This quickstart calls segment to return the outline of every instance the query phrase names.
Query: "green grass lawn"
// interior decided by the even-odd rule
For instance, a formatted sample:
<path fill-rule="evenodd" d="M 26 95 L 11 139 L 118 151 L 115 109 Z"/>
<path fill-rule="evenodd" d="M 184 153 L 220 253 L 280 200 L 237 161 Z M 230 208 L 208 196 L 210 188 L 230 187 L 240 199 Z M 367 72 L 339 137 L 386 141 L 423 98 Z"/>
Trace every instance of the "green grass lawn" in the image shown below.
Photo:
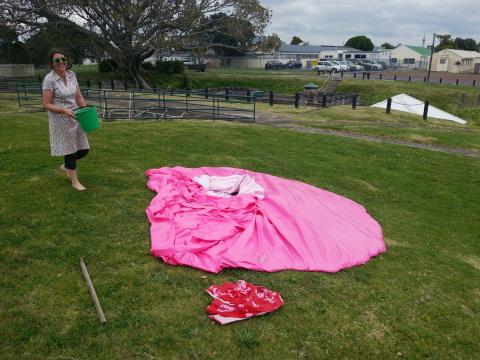
<path fill-rule="evenodd" d="M 474 121 L 463 125 L 452 122 L 430 118 L 426 122 L 421 116 L 395 111 L 388 115 L 384 114 L 386 110 L 362 106 L 353 111 L 350 105 L 332 107 L 325 109 L 302 107 L 296 110 L 293 106 L 279 105 L 271 106 L 259 103 L 256 107 L 258 111 L 268 113 L 275 117 L 280 116 L 293 121 L 297 125 L 316 128 L 337 130 L 352 133 L 372 135 L 388 139 L 401 140 L 423 144 L 438 145 L 463 148 L 480 152 L 480 127 Z"/>
<path fill-rule="evenodd" d="M 101 130 L 90 135 L 91 153 L 79 165 L 80 180 L 89 188 L 84 194 L 72 190 L 65 175 L 58 170 L 62 159 L 49 156 L 48 127 L 45 114 L 4 114 L 0 115 L 0 329 L 0 359 L 316 359 L 384 359 L 397 358 L 478 359 L 480 324 L 480 250 L 478 225 L 480 220 L 480 160 L 476 159 L 403 147 L 258 126 L 205 121 L 103 123 Z M 271 274 L 230 268 L 216 275 L 185 267 L 168 266 L 149 255 L 149 225 L 144 211 L 154 195 L 146 187 L 145 169 L 177 165 L 190 167 L 207 166 L 232 166 L 299 180 L 346 196 L 364 205 L 383 227 L 388 250 L 365 265 L 333 274 L 286 271 Z M 212 300 L 204 291 L 210 284 L 242 279 L 280 291 L 285 301 L 285 306 L 273 314 L 221 327 L 206 317 L 205 308 Z M 79 266 L 79 256 L 84 257 L 107 317 L 107 326 L 100 326 Z M 0 111 L 5 112 L 14 106 L 2 102 Z"/>

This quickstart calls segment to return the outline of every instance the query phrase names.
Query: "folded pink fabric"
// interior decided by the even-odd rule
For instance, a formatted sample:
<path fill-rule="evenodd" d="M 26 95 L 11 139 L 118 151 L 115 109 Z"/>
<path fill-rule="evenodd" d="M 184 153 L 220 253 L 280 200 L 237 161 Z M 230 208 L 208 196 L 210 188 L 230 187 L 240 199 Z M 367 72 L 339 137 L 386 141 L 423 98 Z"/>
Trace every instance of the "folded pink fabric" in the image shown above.
<path fill-rule="evenodd" d="M 199 168 L 163 168 L 147 170 L 148 187 L 157 193 L 147 208 L 147 215 L 151 225 L 151 253 L 171 265 L 186 265 L 212 272 L 220 272 L 224 267 L 242 268 L 271 272 L 286 269 L 333 272 L 367 262 L 372 257 L 386 251 L 381 228 L 362 206 L 346 198 L 304 183 L 241 169 L 205 167 Z M 203 175 L 214 176 L 249 175 L 263 190 L 263 200 L 252 194 L 242 194 L 226 197 L 210 196 L 203 187 L 192 179 Z"/>
<path fill-rule="evenodd" d="M 279 293 L 260 286 L 255 286 L 243 280 L 240 280 L 235 283 L 227 282 L 219 286 L 215 285 L 210 286 L 207 291 L 215 300 L 208 306 L 206 310 L 210 318 L 223 325 L 229 323 L 246 319 L 255 316 L 263 315 L 274 311 L 281 307 L 284 303 Z"/>

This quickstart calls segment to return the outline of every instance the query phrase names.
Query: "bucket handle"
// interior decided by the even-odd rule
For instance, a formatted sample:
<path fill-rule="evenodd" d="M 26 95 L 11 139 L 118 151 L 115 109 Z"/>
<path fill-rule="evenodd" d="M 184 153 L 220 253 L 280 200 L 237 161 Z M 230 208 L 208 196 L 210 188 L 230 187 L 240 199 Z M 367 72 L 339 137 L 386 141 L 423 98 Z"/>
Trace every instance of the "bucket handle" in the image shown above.
<path fill-rule="evenodd" d="M 85 108 L 90 108 L 95 106 L 93 105 L 88 105 L 84 106 L 78 107 L 72 110 L 73 111 L 74 111 Z"/>

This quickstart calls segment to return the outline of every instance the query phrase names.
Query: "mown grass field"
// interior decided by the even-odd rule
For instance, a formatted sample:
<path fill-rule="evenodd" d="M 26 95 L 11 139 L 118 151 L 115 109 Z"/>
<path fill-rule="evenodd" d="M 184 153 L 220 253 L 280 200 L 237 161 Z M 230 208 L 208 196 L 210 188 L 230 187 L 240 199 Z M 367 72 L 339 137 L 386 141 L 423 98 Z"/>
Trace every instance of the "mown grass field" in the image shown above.
<path fill-rule="evenodd" d="M 79 165 L 79 176 L 88 189 L 84 194 L 72 190 L 65 175 L 58 170 L 61 160 L 49 156 L 47 115 L 18 113 L 15 102 L 0 101 L 0 359 L 391 359 L 395 358 L 478 359 L 480 326 L 480 230 L 480 159 L 314 134 L 307 134 L 261 126 L 191 121 L 126 122 L 104 123 L 101 129 L 90 136 L 91 152 Z M 231 268 L 216 275 L 185 267 L 168 266 L 149 255 L 149 225 L 144 211 L 153 195 L 146 187 L 145 169 L 177 165 L 190 167 L 207 166 L 233 166 L 299 180 L 346 196 L 364 205 L 383 227 L 388 251 L 364 265 L 333 274 L 285 271 L 270 274 Z M 222 327 L 214 324 L 203 312 L 212 299 L 204 291 L 210 284 L 242 279 L 280 291 L 286 306 L 273 314 Z M 103 328 L 99 323 L 79 266 L 79 256 L 84 257 L 109 322 Z"/>
<path fill-rule="evenodd" d="M 442 84 L 409 83 L 404 81 L 389 81 L 344 79 L 336 90 L 340 93 L 356 93 L 360 95 L 361 105 L 354 112 L 350 106 L 338 106 L 326 109 L 301 106 L 299 110 L 289 106 L 276 105 L 272 108 L 259 102 L 256 106 L 257 110 L 294 121 L 299 126 L 328 129 L 380 137 L 386 139 L 406 141 L 429 145 L 465 148 L 471 151 L 480 151 L 480 89 L 471 87 Z M 200 72 L 188 72 L 184 75 L 167 76 L 150 72 L 150 82 L 160 87 L 169 87 L 214 88 L 233 87 L 252 88 L 279 93 L 291 94 L 301 91 L 306 83 L 313 82 L 320 86 L 327 78 L 308 71 L 267 71 L 260 69 L 229 69 L 221 68 Z M 432 105 L 465 119 L 469 123 L 462 125 L 430 118 L 426 122 L 419 116 L 394 111 L 387 116 L 382 109 L 368 108 L 373 104 L 400 93 L 406 93 L 421 100 L 428 100 Z M 90 79 L 116 77 L 112 74 L 99 74 L 96 65 L 86 65 L 73 67 L 80 79 Z"/>

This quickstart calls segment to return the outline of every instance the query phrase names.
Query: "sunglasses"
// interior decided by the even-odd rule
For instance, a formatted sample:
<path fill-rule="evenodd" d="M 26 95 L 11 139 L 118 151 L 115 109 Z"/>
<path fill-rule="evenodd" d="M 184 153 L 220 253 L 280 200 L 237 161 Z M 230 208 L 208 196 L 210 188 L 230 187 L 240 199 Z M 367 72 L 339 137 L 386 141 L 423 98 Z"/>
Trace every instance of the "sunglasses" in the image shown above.
<path fill-rule="evenodd" d="M 68 60 L 64 57 L 58 57 L 60 58 L 55 58 L 54 57 L 53 62 L 58 63 L 62 62 L 66 62 Z"/>

